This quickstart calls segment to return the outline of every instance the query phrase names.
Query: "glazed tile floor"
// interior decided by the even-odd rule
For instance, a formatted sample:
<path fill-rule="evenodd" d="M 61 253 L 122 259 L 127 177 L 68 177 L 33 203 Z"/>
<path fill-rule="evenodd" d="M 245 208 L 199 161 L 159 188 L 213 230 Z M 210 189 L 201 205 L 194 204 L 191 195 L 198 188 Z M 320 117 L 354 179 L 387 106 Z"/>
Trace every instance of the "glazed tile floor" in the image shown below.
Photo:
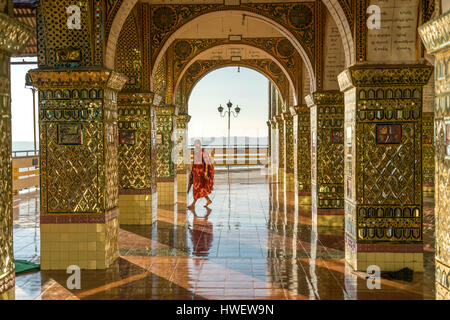
<path fill-rule="evenodd" d="M 344 262 L 343 241 L 343 230 L 334 228 L 316 228 L 312 225 L 310 208 L 305 207 L 295 210 L 293 195 L 282 193 L 280 185 L 268 179 L 264 170 L 242 172 L 231 172 L 229 185 L 227 173 L 217 173 L 210 212 L 206 211 L 201 202 L 197 204 L 196 216 L 186 209 L 186 195 L 179 195 L 179 204 L 173 208 L 160 208 L 158 212 L 158 223 L 151 227 L 123 226 L 120 231 L 119 240 L 121 258 L 110 268 L 103 271 L 81 271 L 81 290 L 70 290 L 66 288 L 67 275 L 65 271 L 43 271 L 16 276 L 16 299 L 164 299 L 299 299 L 434 299 L 434 246 L 433 242 L 434 224 L 432 202 L 426 201 L 425 230 L 425 273 L 415 273 L 413 282 L 381 280 L 381 290 L 369 290 L 362 276 L 351 271 Z M 14 244 L 15 258 L 39 262 L 39 193 L 33 192 L 16 196 L 14 200 Z"/>

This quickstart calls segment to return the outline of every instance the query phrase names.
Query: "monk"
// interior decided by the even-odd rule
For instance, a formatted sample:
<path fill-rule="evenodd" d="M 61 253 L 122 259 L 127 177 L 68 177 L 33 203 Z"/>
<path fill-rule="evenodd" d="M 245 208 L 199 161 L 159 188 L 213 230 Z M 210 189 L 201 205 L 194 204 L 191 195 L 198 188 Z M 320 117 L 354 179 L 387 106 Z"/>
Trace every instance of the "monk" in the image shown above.
<path fill-rule="evenodd" d="M 200 140 L 196 140 L 194 143 L 194 156 L 190 179 L 193 186 L 193 196 L 194 200 L 192 204 L 188 208 L 194 211 L 197 200 L 204 197 L 207 201 L 205 207 L 208 207 L 212 202 L 209 196 L 213 190 L 214 178 L 214 168 L 211 159 L 209 155 L 203 148 Z"/>

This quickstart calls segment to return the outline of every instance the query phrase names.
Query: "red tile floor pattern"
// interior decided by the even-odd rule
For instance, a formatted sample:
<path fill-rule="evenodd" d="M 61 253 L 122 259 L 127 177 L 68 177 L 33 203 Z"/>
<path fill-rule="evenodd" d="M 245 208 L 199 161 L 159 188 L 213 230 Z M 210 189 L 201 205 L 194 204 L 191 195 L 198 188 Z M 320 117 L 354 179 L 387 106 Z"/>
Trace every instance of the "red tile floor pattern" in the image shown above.
<path fill-rule="evenodd" d="M 218 173 L 215 180 L 215 189 L 212 195 L 211 211 L 207 212 L 202 203 L 197 204 L 196 215 L 186 209 L 186 195 L 179 195 L 179 203 L 174 207 L 158 209 L 158 221 L 155 225 L 146 227 L 132 226 L 122 226 L 119 235 L 120 257 L 112 267 L 106 270 L 81 271 L 81 290 L 70 290 L 65 286 L 69 275 L 64 271 L 42 271 L 16 276 L 15 299 L 130 299 L 134 300 L 149 299 L 298 299 L 435 299 L 433 242 L 434 223 L 432 202 L 426 202 L 425 221 L 425 273 L 415 273 L 413 282 L 382 280 L 380 290 L 370 290 L 362 276 L 353 272 L 344 261 L 344 247 L 343 230 L 339 228 L 318 228 L 312 225 L 310 207 L 295 209 L 293 195 L 284 193 L 281 185 L 268 179 L 265 169 L 243 172 L 231 172 L 229 179 L 226 173 Z M 15 258 L 39 262 L 40 243 L 39 218 L 39 192 L 29 192 L 14 197 L 14 246 Z"/>

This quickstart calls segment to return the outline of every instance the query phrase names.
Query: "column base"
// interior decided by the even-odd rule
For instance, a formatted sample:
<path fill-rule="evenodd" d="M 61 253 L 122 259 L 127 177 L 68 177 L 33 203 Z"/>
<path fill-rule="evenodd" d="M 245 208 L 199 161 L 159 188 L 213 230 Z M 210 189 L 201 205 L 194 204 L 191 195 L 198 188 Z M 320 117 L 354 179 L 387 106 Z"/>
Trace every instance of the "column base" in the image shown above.
<path fill-rule="evenodd" d="M 41 270 L 66 270 L 70 265 L 75 265 L 83 269 L 107 269 L 119 256 L 118 241 L 119 219 L 119 209 L 114 209 L 105 214 L 88 214 L 55 215 L 41 216 Z"/>
<path fill-rule="evenodd" d="M 15 288 L 13 287 L 2 293 L 0 293 L 0 301 L 11 300 L 15 300 Z"/>
<path fill-rule="evenodd" d="M 378 266 L 382 272 L 389 271 L 398 271 L 404 268 L 408 268 L 416 272 L 424 272 L 423 261 L 423 244 L 357 244 L 346 236 L 345 249 L 345 258 L 347 262 L 354 270 L 366 272 L 368 267 L 372 265 Z"/>
<path fill-rule="evenodd" d="M 139 190 L 119 190 L 119 211 L 120 209 L 119 219 L 120 225 L 151 225 L 157 221 L 157 206 L 158 196 L 156 192 L 151 195 L 151 191 Z"/>
<path fill-rule="evenodd" d="M 177 191 L 179 194 L 186 193 L 187 193 L 188 179 L 188 175 L 186 171 L 181 171 L 177 172 L 177 179 L 176 177 L 177 183 Z"/>
<path fill-rule="evenodd" d="M 157 204 L 158 202 L 158 206 L 164 206 L 175 205 L 177 201 L 177 185 L 175 181 L 175 178 L 171 178 L 169 179 L 162 179 L 157 181 L 158 199 Z"/>
<path fill-rule="evenodd" d="M 14 289 L 15 281 L 15 275 L 14 270 L 8 274 L 0 279 L 0 300 L 14 300 L 15 296 L 15 287 Z"/>

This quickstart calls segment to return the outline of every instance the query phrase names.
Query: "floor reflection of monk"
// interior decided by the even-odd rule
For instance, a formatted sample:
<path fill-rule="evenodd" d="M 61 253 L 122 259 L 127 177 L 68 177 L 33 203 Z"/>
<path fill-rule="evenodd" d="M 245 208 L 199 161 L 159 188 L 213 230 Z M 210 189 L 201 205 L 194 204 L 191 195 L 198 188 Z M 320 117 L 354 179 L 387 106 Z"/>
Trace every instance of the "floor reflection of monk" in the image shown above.
<path fill-rule="evenodd" d="M 211 159 L 209 155 L 202 147 L 200 140 L 196 140 L 194 144 L 194 153 L 193 162 L 190 179 L 190 185 L 192 182 L 193 188 L 193 196 L 194 200 L 192 204 L 187 208 L 194 211 L 197 200 L 204 197 L 207 201 L 205 207 L 212 203 L 211 199 L 209 197 L 213 189 L 214 179 L 214 167 L 212 163 Z"/>
<path fill-rule="evenodd" d="M 207 208 L 207 215 L 202 218 L 198 217 L 194 211 L 193 229 L 190 229 L 191 238 L 193 246 L 193 254 L 196 256 L 208 256 L 213 242 L 213 224 L 207 220 L 211 212 L 211 209 Z"/>

